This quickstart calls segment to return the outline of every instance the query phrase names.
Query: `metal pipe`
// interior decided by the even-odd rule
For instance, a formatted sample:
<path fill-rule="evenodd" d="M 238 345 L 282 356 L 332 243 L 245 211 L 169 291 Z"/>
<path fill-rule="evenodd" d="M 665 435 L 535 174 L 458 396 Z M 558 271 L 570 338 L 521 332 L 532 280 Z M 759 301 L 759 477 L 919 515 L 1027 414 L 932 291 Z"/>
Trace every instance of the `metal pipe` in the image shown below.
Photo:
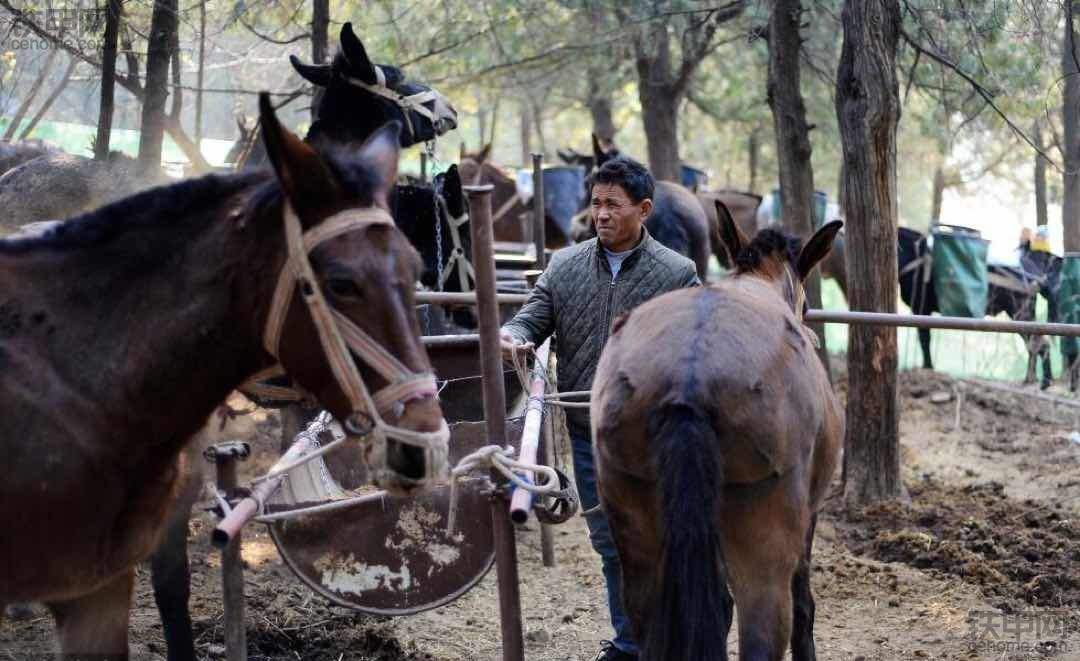
<path fill-rule="evenodd" d="M 224 617 L 224 634 L 227 661 L 246 661 L 247 657 L 243 568 L 241 557 L 241 538 L 238 530 L 221 549 L 221 557 Z M 237 456 L 223 453 L 216 457 L 217 488 L 226 495 L 237 487 Z"/>
<path fill-rule="evenodd" d="M 428 172 L 428 155 L 426 152 L 422 151 L 420 155 L 420 182 L 425 185 L 428 181 L 427 170 Z"/>
<path fill-rule="evenodd" d="M 499 331 L 499 312 L 496 300 L 494 252 L 490 196 L 493 186 L 464 186 L 469 201 L 472 248 L 472 261 L 475 273 L 477 312 L 480 340 L 480 354 L 483 382 L 483 405 L 488 443 L 504 446 L 506 438 L 505 420 L 506 408 Z M 503 661 L 524 661 L 524 646 L 514 529 L 499 489 L 491 499 L 491 509 L 499 598 Z M 492 471 L 496 485 L 503 481 L 496 473 Z"/>
<path fill-rule="evenodd" d="M 460 334 L 458 335 L 445 335 L 423 336 L 422 341 L 426 349 L 453 347 L 471 347 L 479 345 L 479 335 L 475 334 Z"/>
<path fill-rule="evenodd" d="M 519 452 L 519 460 L 524 463 L 533 465 L 537 463 L 540 436 L 544 414 L 543 409 L 543 398 L 547 381 L 545 377 L 550 350 L 550 337 L 537 349 L 535 362 L 529 388 L 529 397 L 524 420 Z M 516 488 L 512 492 L 509 512 L 512 520 L 518 525 L 526 523 L 533 501 L 533 494 L 529 490 Z M 529 471 L 525 477 L 528 482 L 533 483 L 536 475 Z"/>
<path fill-rule="evenodd" d="M 806 321 L 817 321 L 827 323 L 854 324 L 961 330 L 1009 333 L 1020 333 L 1080 337 L 1080 324 L 1007 321 L 924 315 L 908 315 L 884 313 L 822 310 L 809 310 L 805 317 Z"/>
<path fill-rule="evenodd" d="M 532 153 L 533 165 L 533 240 L 536 253 L 535 269 L 543 270 L 546 266 L 545 247 L 546 243 L 545 230 L 545 218 L 544 195 L 542 171 L 543 153 Z"/>
<path fill-rule="evenodd" d="M 415 303 L 420 304 L 427 304 L 448 305 L 452 304 L 469 305 L 477 305 L 477 299 L 474 293 L 444 292 L 436 292 L 424 291 L 415 293 Z M 523 305 L 528 299 L 528 294 L 497 294 L 495 301 L 500 305 Z"/>

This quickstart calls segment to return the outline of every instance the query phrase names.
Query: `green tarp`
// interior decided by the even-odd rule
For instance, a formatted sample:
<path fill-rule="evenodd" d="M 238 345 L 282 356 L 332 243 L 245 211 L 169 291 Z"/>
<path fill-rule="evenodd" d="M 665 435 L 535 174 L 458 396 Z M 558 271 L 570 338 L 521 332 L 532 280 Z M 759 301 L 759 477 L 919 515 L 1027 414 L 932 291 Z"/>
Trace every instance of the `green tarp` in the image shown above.
<path fill-rule="evenodd" d="M 1080 323 L 1080 253 L 1066 253 L 1061 266 L 1060 281 L 1057 306 L 1059 321 L 1065 323 Z M 1070 337 L 1061 337 L 1061 350 L 1066 356 L 1076 354 L 1080 345 L 1078 338 Z"/>
<path fill-rule="evenodd" d="M 985 315 L 988 289 L 987 274 L 987 260 L 988 242 L 972 231 L 945 229 L 936 229 L 933 233 L 933 284 L 941 315 L 974 318 L 981 318 Z"/>
<path fill-rule="evenodd" d="M 813 204 L 814 208 L 813 228 L 815 231 L 824 225 L 827 209 L 827 194 L 821 191 L 815 191 Z M 771 212 L 772 217 L 775 222 L 779 223 L 782 216 L 781 194 L 779 189 L 774 189 L 771 194 L 771 201 L 772 205 Z"/>

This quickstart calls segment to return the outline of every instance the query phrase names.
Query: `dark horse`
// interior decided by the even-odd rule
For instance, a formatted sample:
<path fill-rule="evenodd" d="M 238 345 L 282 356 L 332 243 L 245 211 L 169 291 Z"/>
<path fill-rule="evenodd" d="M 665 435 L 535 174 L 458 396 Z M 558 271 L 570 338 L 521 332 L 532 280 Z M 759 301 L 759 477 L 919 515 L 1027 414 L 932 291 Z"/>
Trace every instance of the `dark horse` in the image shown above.
<path fill-rule="evenodd" d="M 843 412 L 815 350 L 815 338 L 803 324 L 805 305 L 804 278 L 826 254 L 841 222 L 825 224 L 800 251 L 798 240 L 766 228 L 749 243 L 728 214 L 721 211 L 721 234 L 737 268 L 712 286 L 677 291 L 656 298 L 617 319 L 600 360 L 592 390 L 591 410 L 600 497 L 622 562 L 625 607 L 646 661 L 709 661 L 725 659 L 733 603 L 738 608 L 740 659 L 780 661 L 790 641 L 795 661 L 815 659 L 813 636 L 814 603 L 810 590 L 810 558 L 816 515 L 838 462 L 844 427 Z M 654 351 L 658 345 L 677 347 L 674 353 Z"/>
<path fill-rule="evenodd" d="M 0 536 L 0 601 L 44 601 L 55 615 L 63 653 L 126 657 L 128 620 L 135 564 L 151 554 L 178 484 L 181 450 L 225 396 L 251 375 L 276 362 L 263 343 L 271 303 L 286 256 L 284 215 L 291 206 L 306 230 L 343 211 L 377 205 L 384 208 L 397 171 L 399 126 L 389 125 L 357 150 L 321 156 L 280 126 L 265 95 L 260 99 L 262 130 L 274 172 L 214 175 L 143 193 L 55 227 L 40 237 L 0 242 L 0 364 L 0 413 L 5 421 L 0 443 L 4 460 L 0 482 L 0 528 L 18 533 Z M 316 246 L 310 258 L 317 282 L 330 304 L 415 373 L 431 371 L 414 312 L 413 287 L 420 266 L 414 250 L 392 224 L 370 224 Z M 298 294 L 284 316 L 277 360 L 334 415 L 344 420 L 351 414 L 349 400 L 330 370 L 312 318 Z M 387 420 L 407 429 L 430 433 L 445 424 L 434 396 L 405 401 L 400 415 Z M 391 441 L 387 486 L 399 491 L 424 469 L 422 455 Z M 364 364 L 360 374 L 375 389 L 386 382 Z"/>
<path fill-rule="evenodd" d="M 1020 269 L 997 266 L 989 266 L 991 281 L 988 287 L 987 314 L 993 316 L 1003 311 L 1011 318 L 1018 321 L 1033 321 L 1035 317 L 1036 295 L 1041 293 L 1048 302 L 1049 320 L 1056 320 L 1057 287 L 1060 274 L 1061 258 L 1047 253 L 1026 250 L 1022 255 Z M 898 265 L 901 297 L 915 315 L 929 315 L 940 310 L 933 283 L 933 266 L 925 235 L 909 228 L 900 227 L 898 231 Z M 1021 335 L 1030 354 L 1024 383 L 1034 383 L 1036 379 L 1036 366 L 1041 358 L 1042 370 L 1041 389 L 1049 388 L 1052 380 L 1049 343 L 1043 335 Z M 924 368 L 933 369 L 930 329 L 919 329 L 918 333 Z"/>
<path fill-rule="evenodd" d="M 657 181 L 653 198 L 653 210 L 646 220 L 645 225 L 651 236 L 667 247 L 691 259 L 695 264 L 701 282 L 707 282 L 708 259 L 711 247 L 709 221 L 700 203 L 692 192 L 677 183 L 665 181 Z M 621 156 L 620 152 L 614 145 L 604 146 L 594 134 L 593 139 L 594 156 L 592 161 L 598 168 L 608 161 Z M 595 236 L 590 214 L 582 214 L 582 221 L 575 229 L 574 240 L 579 241 Z M 576 162 L 583 165 L 588 161 L 582 160 Z"/>
<path fill-rule="evenodd" d="M 304 139 L 322 153 L 339 145 L 358 144 L 386 122 L 396 120 L 413 128 L 398 137 L 402 147 L 433 139 L 456 126 L 456 114 L 443 97 L 424 85 L 406 79 L 403 72 L 394 66 L 372 64 L 349 22 L 340 31 L 341 51 L 329 65 L 311 66 L 292 58 L 292 66 L 306 79 L 322 87 L 317 119 Z M 447 274 L 445 290 L 461 291 L 460 260 L 454 260 L 450 223 L 465 215 L 466 206 L 457 173 L 448 173 L 446 183 L 437 191 L 431 186 L 394 186 L 388 201 L 395 221 L 412 244 L 420 251 L 423 265 L 419 281 L 435 289 L 439 272 Z M 188 520 L 201 488 L 199 465 L 193 467 L 159 547 L 152 557 L 151 574 L 156 602 L 161 613 L 169 661 L 193 661 L 196 657 L 189 610 L 190 574 L 187 552 Z M 249 138 L 248 150 L 239 150 L 239 167 L 249 171 L 266 164 L 266 151 L 259 131 L 249 130 L 237 120 L 241 133 Z M 303 423 L 303 413 L 292 407 L 282 410 L 284 447 L 288 445 Z M 464 243 L 465 256 L 469 256 L 469 229 L 465 223 L 457 229 Z M 454 311 L 455 319 L 470 322 L 470 311 Z M 287 402 L 259 401 L 265 407 L 286 408 Z M 441 236 L 443 262 L 440 269 L 436 240 Z M 400 101 L 400 97 L 416 95 L 411 102 Z M 191 452 L 197 462 L 199 454 Z"/>

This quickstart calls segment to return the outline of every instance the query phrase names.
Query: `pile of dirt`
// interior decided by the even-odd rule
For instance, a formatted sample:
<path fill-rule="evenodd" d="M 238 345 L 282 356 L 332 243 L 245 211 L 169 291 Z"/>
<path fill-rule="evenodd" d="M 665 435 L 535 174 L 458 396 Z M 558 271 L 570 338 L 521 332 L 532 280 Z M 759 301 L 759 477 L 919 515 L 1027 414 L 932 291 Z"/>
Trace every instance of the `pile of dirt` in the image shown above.
<path fill-rule="evenodd" d="M 1063 505 L 1014 500 L 1005 496 L 1003 485 L 994 482 L 958 487 L 939 484 L 932 480 L 909 486 L 912 505 L 893 503 L 846 511 L 838 507 L 829 513 L 836 523 L 840 538 L 853 553 L 885 562 L 900 562 L 924 571 L 960 577 L 964 582 L 978 586 L 990 603 L 1005 612 L 1017 612 L 1027 607 L 1054 608 L 1080 608 L 1080 575 L 1075 570 L 1080 558 L 1080 524 Z"/>

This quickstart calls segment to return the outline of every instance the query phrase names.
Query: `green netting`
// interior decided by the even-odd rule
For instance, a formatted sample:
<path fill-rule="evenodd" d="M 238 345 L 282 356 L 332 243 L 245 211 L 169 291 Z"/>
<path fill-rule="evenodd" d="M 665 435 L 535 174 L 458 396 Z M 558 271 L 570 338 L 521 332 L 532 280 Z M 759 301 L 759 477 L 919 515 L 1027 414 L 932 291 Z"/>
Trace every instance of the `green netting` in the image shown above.
<path fill-rule="evenodd" d="M 824 223 L 827 210 L 827 194 L 821 191 L 815 191 L 813 205 L 814 203 L 814 210 L 813 227 L 815 231 L 821 227 Z M 772 209 L 771 213 L 775 222 L 779 223 L 781 219 L 782 213 L 781 194 L 779 189 L 774 189 L 771 194 Z"/>
<path fill-rule="evenodd" d="M 1064 323 L 1080 323 L 1080 253 L 1066 253 L 1061 266 L 1060 287 L 1058 294 L 1058 310 L 1059 320 Z M 1061 350 L 1064 355 L 1073 355 L 1079 352 L 1080 343 L 1076 337 L 1061 337 Z"/>
<path fill-rule="evenodd" d="M 986 310 L 988 286 L 987 279 L 987 260 L 988 242 L 975 234 L 962 231 L 946 231 L 934 230 L 933 235 L 933 283 L 941 315 L 974 318 L 982 318 Z"/>

